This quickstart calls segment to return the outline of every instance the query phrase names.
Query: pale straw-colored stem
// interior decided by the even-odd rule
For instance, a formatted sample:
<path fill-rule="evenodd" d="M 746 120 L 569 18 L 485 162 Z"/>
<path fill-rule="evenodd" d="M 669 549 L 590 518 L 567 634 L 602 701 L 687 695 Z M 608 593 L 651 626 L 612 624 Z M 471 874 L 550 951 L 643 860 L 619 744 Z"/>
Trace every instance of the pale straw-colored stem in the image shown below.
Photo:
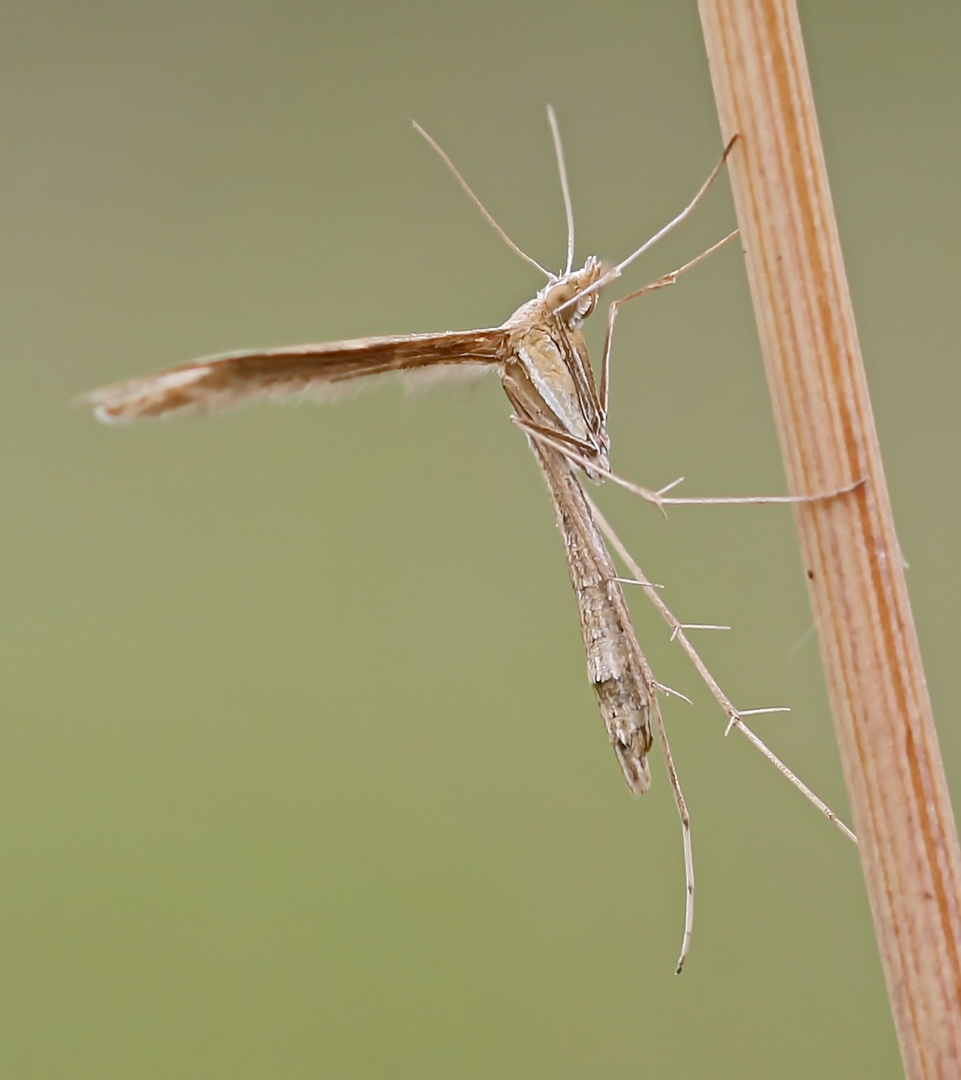
<path fill-rule="evenodd" d="M 916 637 L 844 271 L 794 0 L 700 0 L 699 5 L 724 141 L 740 136 L 729 163 L 751 290 L 790 490 L 796 494 L 835 490 L 862 477 L 866 483 L 849 493 L 794 509 L 868 893 L 906 1074 L 910 1080 L 961 1077 L 961 858 Z"/>

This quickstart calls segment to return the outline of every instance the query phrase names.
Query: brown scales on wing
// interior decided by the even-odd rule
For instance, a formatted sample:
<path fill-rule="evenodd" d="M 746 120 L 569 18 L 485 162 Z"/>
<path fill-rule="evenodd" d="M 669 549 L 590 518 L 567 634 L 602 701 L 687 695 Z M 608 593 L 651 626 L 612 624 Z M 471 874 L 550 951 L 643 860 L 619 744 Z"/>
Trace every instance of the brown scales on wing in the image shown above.
<path fill-rule="evenodd" d="M 109 386 L 89 394 L 85 400 L 94 406 L 98 418 L 110 424 L 188 412 L 203 413 L 224 409 L 257 398 L 327 397 L 354 380 L 397 372 L 411 373 L 437 369 L 446 365 L 487 369 L 502 364 L 506 339 L 502 330 L 490 330 L 362 339 L 314 345 L 305 345 L 254 352 L 238 352 L 209 357 L 153 375 Z"/>

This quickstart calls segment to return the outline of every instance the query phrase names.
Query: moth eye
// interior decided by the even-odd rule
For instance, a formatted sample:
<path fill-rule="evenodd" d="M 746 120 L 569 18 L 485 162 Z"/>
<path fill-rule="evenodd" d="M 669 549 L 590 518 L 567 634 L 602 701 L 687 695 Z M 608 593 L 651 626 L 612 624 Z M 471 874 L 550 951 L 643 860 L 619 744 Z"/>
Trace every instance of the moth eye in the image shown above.
<path fill-rule="evenodd" d="M 564 282 L 553 287 L 548 293 L 545 299 L 550 309 L 554 311 L 573 298 L 576 294 L 576 288 L 572 282 Z"/>

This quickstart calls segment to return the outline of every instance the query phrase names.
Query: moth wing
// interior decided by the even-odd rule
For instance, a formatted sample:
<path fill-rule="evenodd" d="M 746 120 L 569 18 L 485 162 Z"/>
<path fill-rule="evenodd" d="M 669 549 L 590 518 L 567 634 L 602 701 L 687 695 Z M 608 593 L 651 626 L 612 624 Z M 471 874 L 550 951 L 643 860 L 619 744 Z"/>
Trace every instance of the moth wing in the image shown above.
<path fill-rule="evenodd" d="M 310 344 L 259 351 L 234 352 L 201 358 L 188 364 L 153 375 L 108 386 L 86 395 L 82 401 L 93 406 L 97 418 L 106 423 L 119 423 L 180 413 L 205 413 L 225 409 L 253 399 L 328 398 L 349 387 L 356 380 L 396 373 L 431 376 L 502 368 L 508 335 L 501 329 L 487 330 L 359 339 L 321 344 Z"/>

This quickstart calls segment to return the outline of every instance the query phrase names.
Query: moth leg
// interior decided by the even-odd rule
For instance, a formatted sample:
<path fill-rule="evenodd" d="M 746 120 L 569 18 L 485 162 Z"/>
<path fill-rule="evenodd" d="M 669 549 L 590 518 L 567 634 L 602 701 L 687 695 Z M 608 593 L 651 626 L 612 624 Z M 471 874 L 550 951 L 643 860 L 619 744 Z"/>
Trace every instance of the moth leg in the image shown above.
<path fill-rule="evenodd" d="M 738 230 L 734 230 L 722 239 L 683 265 L 621 298 L 614 301 L 609 305 L 600 381 L 599 396 L 602 415 L 606 421 L 608 410 L 610 359 L 612 346 L 614 324 L 620 306 L 645 294 L 674 284 L 681 275 L 708 257 L 729 241 L 738 235 Z"/>
<path fill-rule="evenodd" d="M 578 465 L 594 480 L 607 480 L 627 490 L 662 510 L 667 505 L 781 505 L 807 504 L 833 499 L 855 491 L 865 483 L 865 478 L 860 478 L 846 485 L 820 492 L 804 495 L 725 497 L 677 497 L 666 494 L 683 481 L 683 477 L 678 478 L 658 489 L 650 489 L 626 479 L 599 464 L 590 454 L 590 448 L 567 434 L 547 429 L 515 416 L 511 419 L 532 437 L 561 453 Z"/>
<path fill-rule="evenodd" d="M 671 505 L 784 505 L 807 504 L 829 500 L 846 495 L 860 488 L 866 482 L 863 477 L 845 485 L 824 491 L 803 495 L 752 496 L 740 497 L 677 497 L 666 494 L 682 481 L 683 476 L 654 491 L 632 482 L 611 471 L 594 465 L 591 470 L 601 478 L 616 484 L 660 508 Z M 569 457 L 575 457 L 571 451 L 567 451 Z"/>
<path fill-rule="evenodd" d="M 658 507 L 663 501 L 661 493 L 674 487 L 680 480 L 675 481 L 659 492 L 648 489 L 620 478 L 597 462 L 596 453 L 591 447 L 567 433 L 547 428 L 515 415 L 511 420 L 532 438 L 561 454 L 569 460 L 582 468 L 590 478 L 596 481 L 610 479 L 626 487 L 635 494 Z"/>
<path fill-rule="evenodd" d="M 856 836 L 827 805 L 796 775 L 774 753 L 744 722 L 742 717 L 751 713 L 765 710 L 738 710 L 723 691 L 684 632 L 683 625 L 673 614 L 658 594 L 600 510 L 585 492 L 586 500 L 596 524 L 637 582 L 644 586 L 648 598 L 671 628 L 673 638 L 680 644 L 704 682 L 728 718 L 728 731 L 733 727 L 740 731 L 783 776 L 837 828 L 850 840 L 857 844 Z"/>

